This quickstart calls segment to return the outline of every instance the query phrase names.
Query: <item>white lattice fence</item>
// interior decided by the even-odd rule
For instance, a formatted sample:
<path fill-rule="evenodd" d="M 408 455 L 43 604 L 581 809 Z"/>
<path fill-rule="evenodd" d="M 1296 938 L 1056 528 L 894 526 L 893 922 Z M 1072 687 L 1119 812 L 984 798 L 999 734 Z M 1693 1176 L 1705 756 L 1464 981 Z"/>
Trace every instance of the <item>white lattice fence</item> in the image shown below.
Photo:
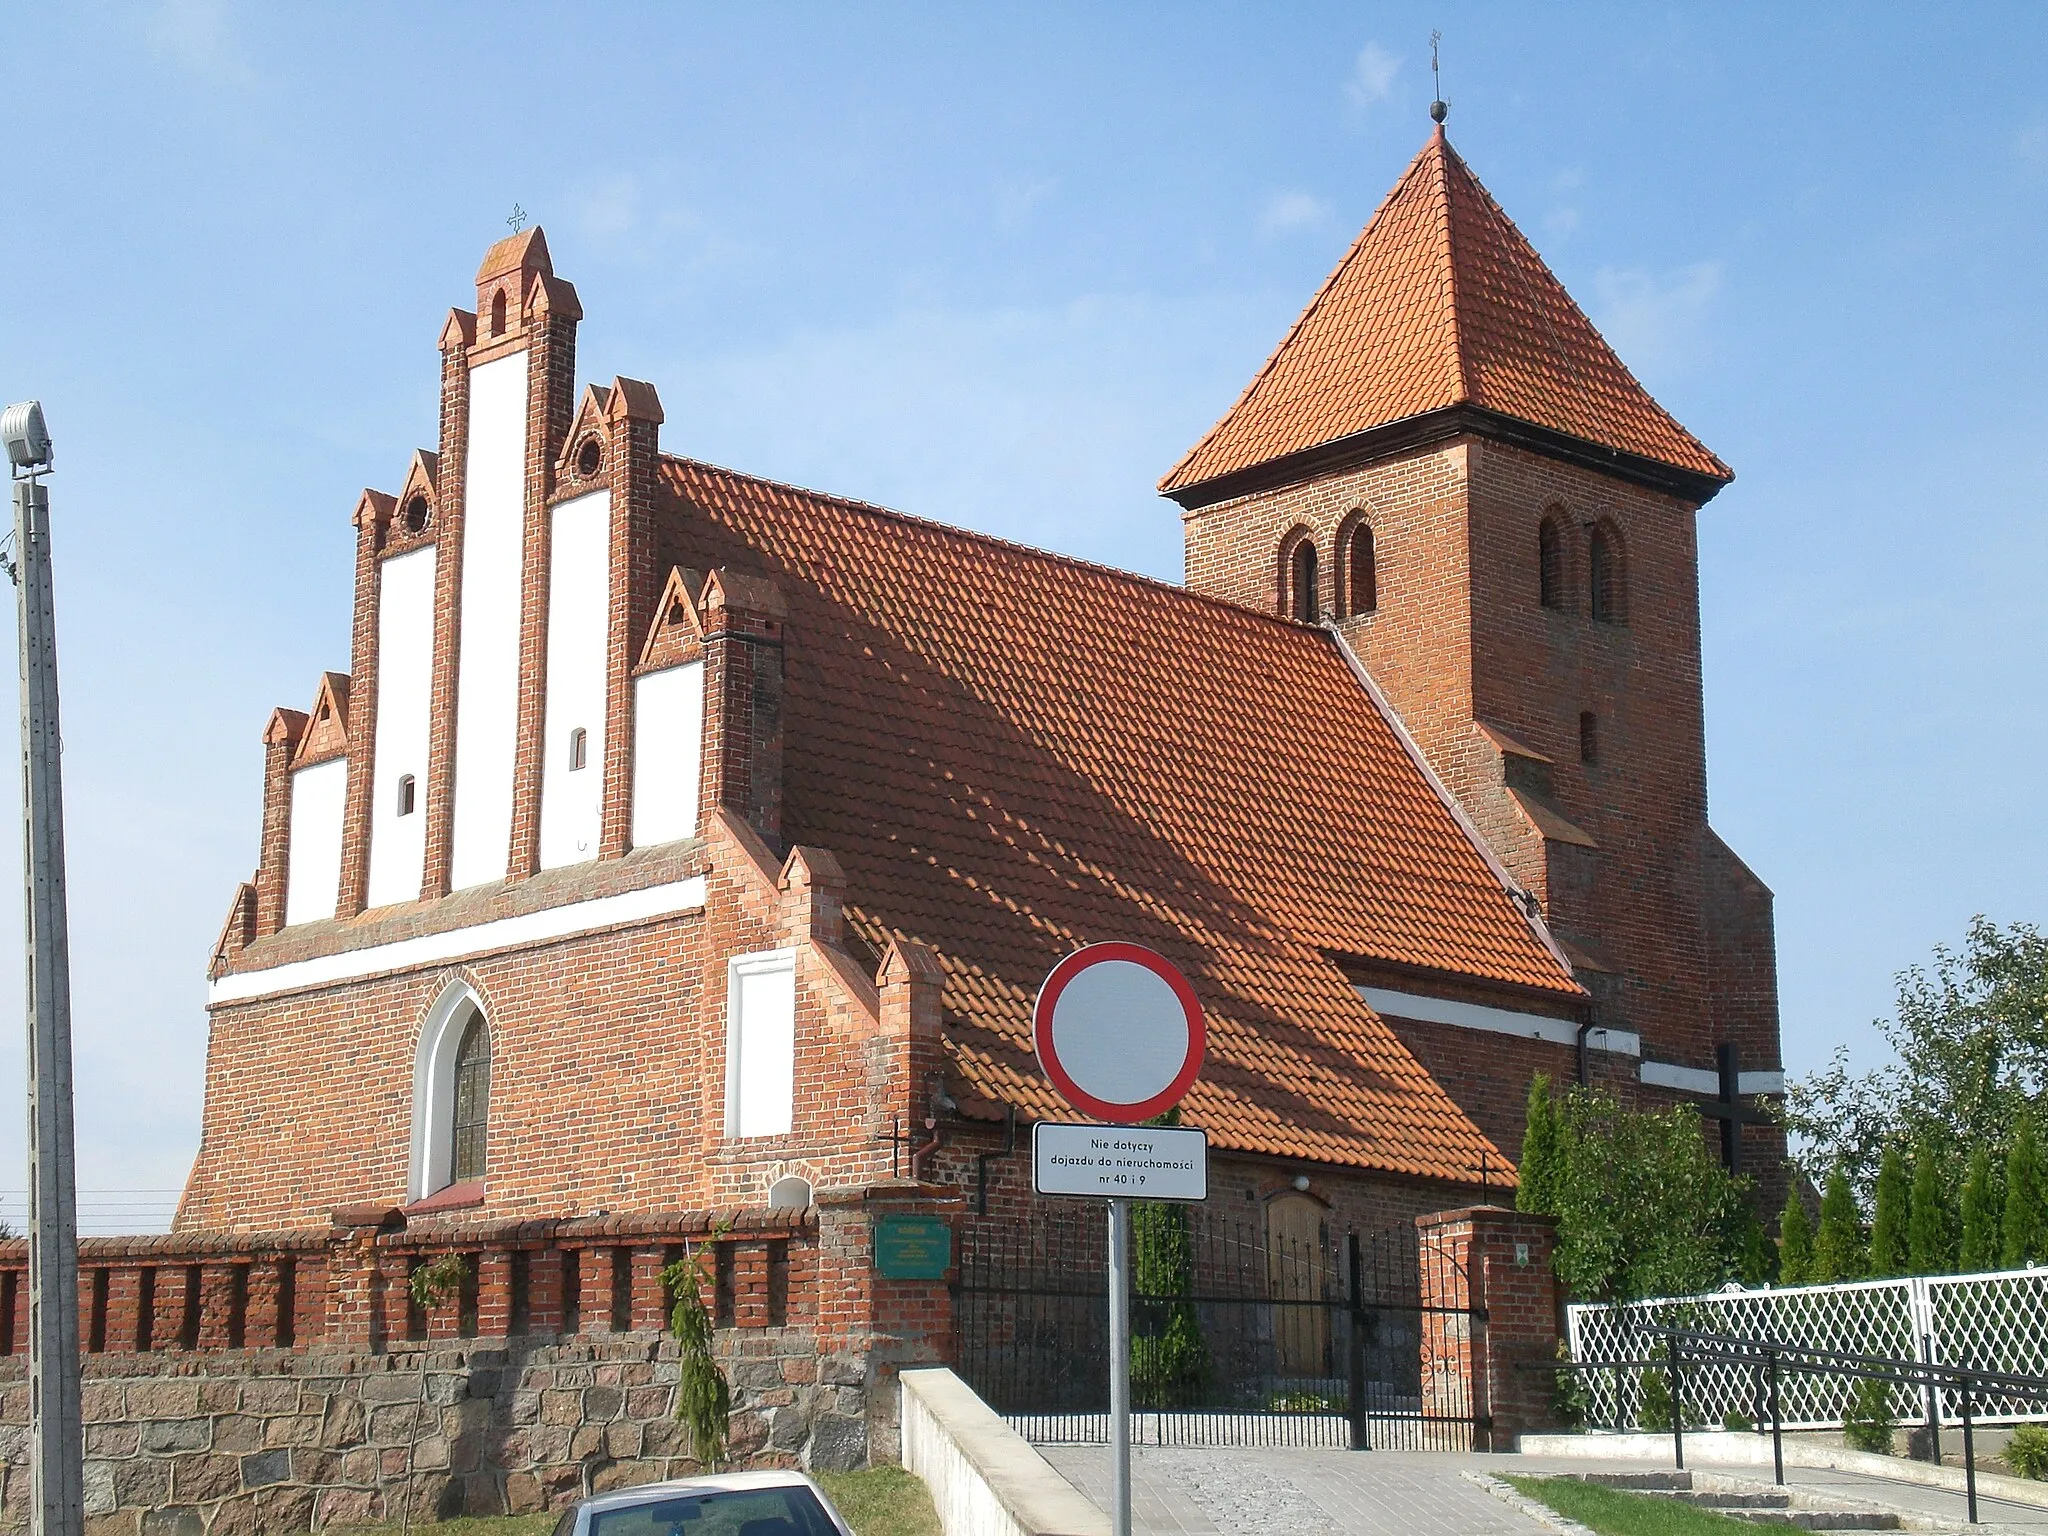
<path fill-rule="evenodd" d="M 1666 1341 L 1643 1326 L 1649 1324 L 1834 1351 L 1960 1365 L 1988 1371 L 2048 1376 L 2048 1268 L 1993 1273 L 1753 1290 L 1734 1288 L 1706 1295 L 1614 1305 L 1574 1305 L 1567 1310 L 1571 1357 L 1583 1361 L 1663 1359 Z M 1688 1422 L 1718 1426 L 1736 1415 L 1761 1424 L 1770 1416 L 1763 1371 L 1742 1364 L 1686 1362 L 1682 1394 Z M 1784 1425 L 1799 1428 L 1838 1428 L 1859 1382 L 1853 1378 L 1785 1372 L 1779 1382 Z M 1589 1429 L 1631 1429 L 1641 1424 L 1646 1371 L 1629 1369 L 1583 1375 Z M 1982 1397 L 1976 1415 L 1986 1423 L 2048 1418 L 2048 1404 Z M 1926 1407 L 1920 1388 L 1894 1386 L 1891 1415 L 1901 1422 L 1921 1419 Z M 1958 1412 L 1945 1393 L 1939 1410 L 1951 1422 Z"/>

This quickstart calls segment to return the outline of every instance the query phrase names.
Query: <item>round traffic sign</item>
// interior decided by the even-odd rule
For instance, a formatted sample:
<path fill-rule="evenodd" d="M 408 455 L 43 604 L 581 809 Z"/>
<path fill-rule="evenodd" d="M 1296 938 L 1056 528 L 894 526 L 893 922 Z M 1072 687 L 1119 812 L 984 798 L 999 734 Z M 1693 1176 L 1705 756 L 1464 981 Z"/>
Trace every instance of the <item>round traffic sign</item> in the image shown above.
<path fill-rule="evenodd" d="M 1033 1012 L 1034 1045 L 1040 1065 L 1063 1098 L 1076 1109 L 1103 1121 L 1134 1123 L 1159 1115 L 1178 1103 L 1197 1077 L 1204 1059 L 1206 1034 L 1203 1012 L 1191 985 L 1173 963 L 1146 947 L 1121 941 L 1083 946 L 1057 965 L 1042 984 Z"/>

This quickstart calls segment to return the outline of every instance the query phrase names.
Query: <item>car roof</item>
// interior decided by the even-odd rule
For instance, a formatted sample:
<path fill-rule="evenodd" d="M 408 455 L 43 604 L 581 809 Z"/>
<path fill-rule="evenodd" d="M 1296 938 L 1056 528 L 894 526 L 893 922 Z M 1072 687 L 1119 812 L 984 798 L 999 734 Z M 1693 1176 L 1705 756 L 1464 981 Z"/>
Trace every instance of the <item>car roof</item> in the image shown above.
<path fill-rule="evenodd" d="M 791 1470 L 767 1470 L 711 1475 L 633 1486 L 590 1497 L 582 1501 L 583 1507 L 595 1511 L 611 1510 L 688 1494 L 798 1486 L 815 1490 L 815 1484 L 802 1473 Z"/>

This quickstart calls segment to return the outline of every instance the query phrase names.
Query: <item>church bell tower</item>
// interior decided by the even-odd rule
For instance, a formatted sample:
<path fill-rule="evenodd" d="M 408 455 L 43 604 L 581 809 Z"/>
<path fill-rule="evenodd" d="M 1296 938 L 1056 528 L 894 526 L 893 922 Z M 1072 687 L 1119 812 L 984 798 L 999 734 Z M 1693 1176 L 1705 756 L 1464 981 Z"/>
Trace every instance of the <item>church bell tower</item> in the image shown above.
<path fill-rule="evenodd" d="M 1688 1096 L 1712 1113 L 1781 1087 L 1771 894 L 1713 832 L 1707 819 L 1695 515 L 1733 473 L 1648 395 L 1450 144 L 1440 124 L 1244 393 L 1160 483 L 1183 510 L 1188 586 L 1298 622 L 1327 625 L 1376 683 L 1465 817 L 1546 923 L 1592 996 L 1591 1021 L 1627 1047 L 1603 1053 L 1587 1075 L 1628 1086 L 1628 1098 Z M 1416 1029 L 1410 1046 L 1449 1084 L 1459 1043 Z M 1489 1132 L 1519 1144 L 1519 1104 L 1468 1103 Z M 1584 1069 L 1568 1058 L 1547 1069 L 1557 1076 Z M 1754 1167 L 1764 1136 L 1750 1131 Z"/>

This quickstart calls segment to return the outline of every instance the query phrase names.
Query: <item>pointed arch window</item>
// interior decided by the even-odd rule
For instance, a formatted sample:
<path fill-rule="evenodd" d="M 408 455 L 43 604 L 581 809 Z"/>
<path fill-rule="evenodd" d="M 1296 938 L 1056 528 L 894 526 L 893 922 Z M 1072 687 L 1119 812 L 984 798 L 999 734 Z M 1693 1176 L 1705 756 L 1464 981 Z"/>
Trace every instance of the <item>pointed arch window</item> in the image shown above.
<path fill-rule="evenodd" d="M 1376 544 L 1373 527 L 1361 518 L 1350 530 L 1344 544 L 1345 615 L 1352 616 L 1374 612 L 1377 606 Z"/>
<path fill-rule="evenodd" d="M 1564 530 L 1561 519 L 1553 514 L 1544 517 L 1539 527 L 1539 547 L 1538 552 L 1540 599 L 1541 606 L 1551 609 L 1562 609 L 1567 606 L 1567 584 Z"/>
<path fill-rule="evenodd" d="M 1288 613 L 1293 619 L 1306 624 L 1314 624 L 1320 621 L 1318 556 L 1313 539 L 1304 536 L 1295 546 L 1288 560 Z"/>
<path fill-rule="evenodd" d="M 454 1185 L 482 1181 L 486 1171 L 493 1033 L 479 996 L 469 984 L 458 979 L 443 990 L 423 1019 L 415 1055 L 408 1201 L 421 1201 Z"/>
<path fill-rule="evenodd" d="M 1627 616 L 1627 590 L 1625 560 L 1617 530 L 1606 522 L 1594 526 L 1588 545 L 1589 600 L 1591 616 L 1595 621 L 1611 624 L 1625 624 Z"/>
<path fill-rule="evenodd" d="M 482 1178 L 485 1174 L 490 1084 L 490 1042 L 488 1028 L 481 1013 L 472 1008 L 456 1052 L 453 1079 L 451 1181 L 458 1183 Z"/>

